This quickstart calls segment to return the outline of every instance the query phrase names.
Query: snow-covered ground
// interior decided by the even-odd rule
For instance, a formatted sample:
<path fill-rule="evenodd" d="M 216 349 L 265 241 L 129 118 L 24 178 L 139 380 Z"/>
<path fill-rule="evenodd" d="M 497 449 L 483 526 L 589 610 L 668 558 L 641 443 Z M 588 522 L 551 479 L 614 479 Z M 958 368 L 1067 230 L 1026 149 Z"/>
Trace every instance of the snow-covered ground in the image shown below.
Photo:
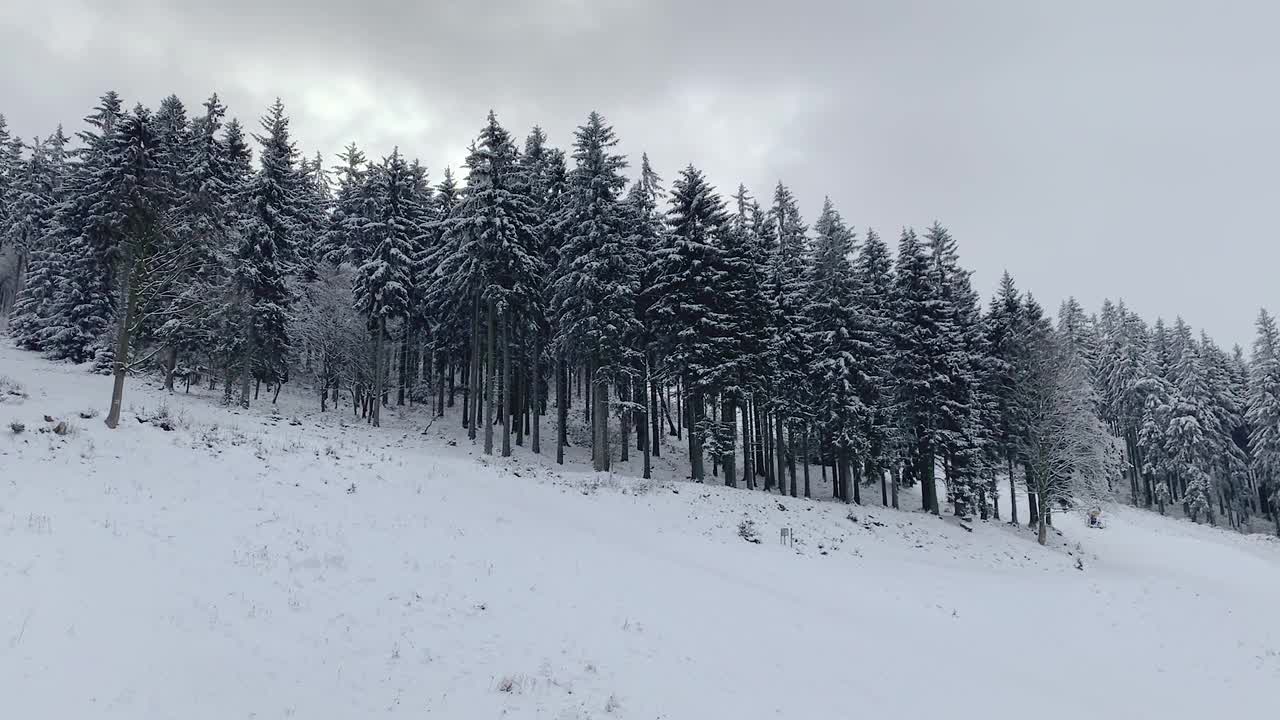
<path fill-rule="evenodd" d="M 1028 530 L 977 522 L 971 532 L 946 518 L 678 482 L 678 448 L 658 464 L 660 479 L 650 482 L 583 472 L 579 453 L 565 470 L 518 447 L 513 459 L 485 458 L 449 417 L 430 424 L 420 414 L 389 412 L 384 429 L 367 428 L 346 411 L 320 414 L 309 396 L 282 394 L 277 418 L 267 398 L 245 413 L 219 407 L 209 391 L 170 395 L 138 378 L 128 382 L 126 421 L 114 432 L 78 413 L 107 406 L 109 379 L 50 362 L 0 346 L 0 371 L 27 392 L 0 399 L 0 718 L 349 718 L 379 716 L 461 718 L 963 718 L 1262 717 L 1273 713 L 1280 681 L 1280 544 L 1121 508 L 1110 509 L 1108 529 L 1090 532 L 1077 516 L 1060 516 L 1052 547 L 1040 548 Z M 157 416 L 166 407 L 174 431 L 134 419 Z M 54 435 L 43 415 L 72 423 L 70 435 Z M 742 520 L 752 520 L 761 543 L 740 538 Z M 794 547 L 779 543 L 780 529 L 792 528 Z"/>

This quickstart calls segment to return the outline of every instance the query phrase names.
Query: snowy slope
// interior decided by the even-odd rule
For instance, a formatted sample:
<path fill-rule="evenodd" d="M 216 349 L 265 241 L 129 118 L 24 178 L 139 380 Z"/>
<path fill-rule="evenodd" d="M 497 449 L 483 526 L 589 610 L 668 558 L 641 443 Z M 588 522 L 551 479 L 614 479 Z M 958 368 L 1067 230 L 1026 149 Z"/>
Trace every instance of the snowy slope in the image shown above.
<path fill-rule="evenodd" d="M 343 413 L 318 414 L 309 399 L 283 394 L 278 419 L 265 400 L 246 413 L 220 408 L 206 391 L 172 395 L 132 378 L 126 394 L 127 420 L 115 433 L 78 412 L 107 405 L 110 380 L 3 347 L 0 370 L 28 393 L 0 400 L 0 718 L 344 718 L 376 716 L 467 718 L 674 718 L 1191 717 L 1271 711 L 1280 681 L 1280 545 L 1260 536 L 1244 537 L 1117 507 L 1106 531 L 1088 531 L 1077 517 L 1061 517 L 1053 548 L 1040 548 L 1028 531 L 980 522 L 971 532 L 944 518 L 675 482 L 674 458 L 659 464 L 669 479 L 650 482 L 564 471 L 519 447 L 513 459 L 485 459 L 448 417 L 427 426 L 421 415 L 388 413 L 387 427 L 372 430 Z M 75 424 L 68 437 L 42 431 L 45 413 Z M 170 432 L 132 418 L 155 416 L 164 406 L 176 428 Z M 760 544 L 738 537 L 742 519 L 754 521 Z M 778 543 L 783 526 L 795 530 L 795 547 Z M 21 436 L 7 430 L 11 419 L 28 426 Z"/>

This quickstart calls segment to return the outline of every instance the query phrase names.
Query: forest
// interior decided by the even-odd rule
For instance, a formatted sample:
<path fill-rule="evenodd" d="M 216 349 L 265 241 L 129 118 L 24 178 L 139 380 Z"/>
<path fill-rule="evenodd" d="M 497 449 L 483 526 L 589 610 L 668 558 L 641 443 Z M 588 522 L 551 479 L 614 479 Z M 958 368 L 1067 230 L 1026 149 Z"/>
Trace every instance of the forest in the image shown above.
<path fill-rule="evenodd" d="M 919 487 L 921 510 L 971 519 L 1031 524 L 1043 542 L 1055 511 L 1112 500 L 1250 532 L 1280 524 L 1280 333 L 1267 310 L 1258 311 L 1254 347 L 1224 349 L 1179 318 L 1144 320 L 1118 300 L 1089 311 L 1069 297 L 1053 312 L 1005 273 L 993 298 L 981 299 L 946 226 L 895 229 L 896 246 L 871 227 L 856 231 L 829 198 L 810 225 L 786 184 L 756 196 L 742 185 L 723 195 L 691 164 L 665 182 L 645 155 L 631 161 L 617 152 L 615 131 L 599 113 L 589 113 L 567 149 L 554 148 L 536 126 L 521 141 L 489 113 L 457 178 L 447 167 L 437 178 L 399 149 L 376 160 L 351 143 L 331 164 L 296 147 L 283 103 L 268 107 L 255 132 L 237 122 L 214 94 L 196 110 L 170 95 L 153 111 L 108 91 L 71 137 L 61 128 L 25 142 L 0 119 L 0 313 L 16 346 L 114 376 L 107 426 L 119 424 L 128 377 L 154 373 L 174 392 L 203 383 L 230 404 L 272 403 L 288 382 L 308 388 L 323 411 L 348 413 L 379 427 L 385 406 L 420 405 L 462 424 L 486 454 L 511 455 L 514 445 L 564 458 L 571 413 L 581 415 L 597 472 L 637 454 L 648 478 L 653 455 L 686 453 L 690 480 L 806 497 L 828 485 L 838 501 L 899 507 L 899 489 Z M 1023 495 L 1031 517 L 999 517 L 997 498 Z"/>

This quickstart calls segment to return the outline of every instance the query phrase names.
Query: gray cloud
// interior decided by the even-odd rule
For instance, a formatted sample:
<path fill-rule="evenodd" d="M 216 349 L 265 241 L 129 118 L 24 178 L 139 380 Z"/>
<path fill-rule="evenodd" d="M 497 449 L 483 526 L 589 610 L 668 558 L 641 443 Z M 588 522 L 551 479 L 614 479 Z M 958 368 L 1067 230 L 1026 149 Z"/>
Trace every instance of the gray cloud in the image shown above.
<path fill-rule="evenodd" d="M 1146 316 L 1181 314 L 1225 343 L 1249 341 L 1256 307 L 1276 304 L 1268 270 L 1276 264 L 1265 209 L 1276 195 L 1280 148 L 1273 86 L 1280 54 L 1269 36 L 1280 10 L 1268 2 L 898 2 L 537 0 L 477 3 L 315 0 L 301 10 L 277 0 L 225 0 L 221 3 L 47 0 L 36 8 L 0 7 L 0 109 L 22 135 L 45 134 L 60 120 L 73 129 L 105 88 L 151 105 L 175 91 L 193 108 L 213 89 L 248 123 L 278 94 L 287 102 L 301 148 L 330 154 L 353 139 L 375 156 L 397 144 L 433 169 L 458 162 L 491 106 L 517 134 L 538 123 L 561 145 L 592 108 L 613 121 L 626 153 L 646 151 L 668 178 L 689 161 L 704 168 L 725 192 L 741 181 L 763 197 L 779 177 L 794 187 L 811 217 L 828 194 L 860 230 L 871 224 L 892 237 L 902 225 L 942 221 L 954 231 L 980 288 L 990 291 L 1005 267 L 1051 306 L 1070 293 L 1092 308 L 1105 297 L 1122 297 Z"/>

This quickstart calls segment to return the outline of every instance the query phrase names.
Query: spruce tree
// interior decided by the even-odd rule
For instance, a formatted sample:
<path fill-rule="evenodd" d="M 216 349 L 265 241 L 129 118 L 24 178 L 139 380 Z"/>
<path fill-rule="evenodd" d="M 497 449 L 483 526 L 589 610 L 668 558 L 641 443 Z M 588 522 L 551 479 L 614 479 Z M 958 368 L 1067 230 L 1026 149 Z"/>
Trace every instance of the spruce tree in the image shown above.
<path fill-rule="evenodd" d="M 299 220 L 303 199 L 297 165 L 298 153 L 290 137 L 289 122 L 282 103 L 278 98 L 260 122 L 263 132 L 253 136 L 260 146 L 260 168 L 250 182 L 237 257 L 237 273 L 244 316 L 243 341 L 244 361 L 242 366 L 240 404 L 246 408 L 250 401 L 250 378 L 278 386 L 288 380 L 288 361 L 291 348 L 288 332 L 290 307 L 295 297 L 289 281 L 297 268 L 299 237 L 303 227 Z"/>
<path fill-rule="evenodd" d="M 57 211 L 64 197 L 67 168 L 65 161 L 65 138 L 60 129 L 45 141 L 37 141 L 30 149 L 30 156 L 23 165 L 13 191 L 12 222 L 8 229 L 8 241 L 16 250 L 20 258 L 28 258 L 22 284 L 17 293 L 9 321 L 9 333 L 19 347 L 29 350 L 41 350 L 61 280 L 69 274 L 68 266 L 73 258 L 66 243 L 59 241 L 55 219 Z"/>
<path fill-rule="evenodd" d="M 789 189 L 779 182 L 775 189 L 773 204 L 768 214 L 770 233 L 776 240 L 771 253 L 766 292 L 770 314 L 770 360 L 772 383 L 770 403 L 774 458 L 776 465 L 776 482 L 780 493 L 786 493 L 785 477 L 789 472 L 792 497 L 797 495 L 793 436 L 797 420 L 805 418 L 810 410 L 808 368 L 814 357 L 805 328 L 803 311 L 807 300 L 805 262 L 808 251 L 807 227 L 801 218 L 796 201 Z"/>
<path fill-rule="evenodd" d="M 857 279 L 857 311 L 863 323 L 865 339 L 863 364 L 869 380 L 863 398 L 869 412 L 865 432 L 867 444 L 866 478 L 880 483 L 882 505 L 896 507 L 898 500 L 896 479 L 891 489 L 884 473 L 891 468 L 898 443 L 892 408 L 892 380 L 890 369 L 893 347 L 893 262 L 887 245 L 873 229 L 868 229 L 854 268 Z"/>
<path fill-rule="evenodd" d="M 941 321 L 935 301 L 935 277 L 930 268 L 930 260 L 913 229 L 905 229 L 900 237 L 895 272 L 894 308 L 896 319 L 894 330 L 894 357 L 892 372 L 895 395 L 895 412 L 906 448 L 908 479 L 920 482 L 923 509 L 938 514 L 940 510 L 937 499 L 935 479 L 935 453 L 938 449 L 940 422 L 936 399 L 937 360 L 944 353 Z"/>
<path fill-rule="evenodd" d="M 413 273 L 414 244 L 420 231 L 413 176 L 408 165 L 397 149 L 371 175 L 369 192 L 375 207 L 375 214 L 366 230 L 373 245 L 371 251 L 358 266 L 353 291 L 356 308 L 367 319 L 374 341 L 373 404 L 368 418 L 373 426 L 380 426 L 385 364 L 384 349 L 389 321 L 403 318 L 408 313 Z"/>
<path fill-rule="evenodd" d="M 1251 454 L 1251 467 L 1261 486 L 1261 498 L 1265 508 L 1270 503 L 1270 513 L 1280 535 L 1280 332 L 1273 317 L 1264 309 L 1259 311 L 1256 323 L 1257 335 L 1254 341 L 1250 363 L 1247 418 L 1250 426 L 1249 447 Z"/>
<path fill-rule="evenodd" d="M 611 127 L 594 111 L 576 132 L 573 155 L 576 165 L 569 175 L 569 196 L 562 224 L 565 241 L 553 290 L 558 332 L 557 341 L 570 361 L 586 364 L 592 384 L 592 411 L 593 467 L 598 471 L 608 469 L 610 461 L 608 429 L 610 389 L 629 385 L 635 358 L 630 342 L 640 333 L 635 313 L 636 275 L 637 258 L 619 196 L 627 183 L 621 172 L 626 166 L 625 159 L 611 151 L 618 144 Z M 619 441 L 624 444 L 629 440 L 624 432 Z"/>
<path fill-rule="evenodd" d="M 866 402 L 874 385 L 867 364 L 873 350 L 868 323 L 859 313 L 857 276 L 852 267 L 855 237 L 828 197 L 814 228 L 815 238 L 812 260 L 806 284 L 809 295 L 805 309 L 806 325 L 816 361 L 811 367 L 813 382 L 813 414 L 826 442 L 834 448 L 836 463 L 836 495 L 847 502 L 860 500 L 858 477 L 862 468 L 851 464 L 868 452 L 866 430 L 871 418 Z"/>
<path fill-rule="evenodd" d="M 660 347 L 672 379 L 678 379 L 685 398 L 685 413 L 689 426 L 688 442 L 691 477 L 700 482 L 705 476 L 703 447 L 711 430 L 706 421 L 705 401 L 730 382 L 736 371 L 735 338 L 730 336 L 722 308 L 725 299 L 722 288 L 727 270 L 720 245 L 728 220 L 722 200 L 698 169 L 688 165 L 672 186 L 669 231 L 654 255 L 653 318 L 661 339 Z"/>

